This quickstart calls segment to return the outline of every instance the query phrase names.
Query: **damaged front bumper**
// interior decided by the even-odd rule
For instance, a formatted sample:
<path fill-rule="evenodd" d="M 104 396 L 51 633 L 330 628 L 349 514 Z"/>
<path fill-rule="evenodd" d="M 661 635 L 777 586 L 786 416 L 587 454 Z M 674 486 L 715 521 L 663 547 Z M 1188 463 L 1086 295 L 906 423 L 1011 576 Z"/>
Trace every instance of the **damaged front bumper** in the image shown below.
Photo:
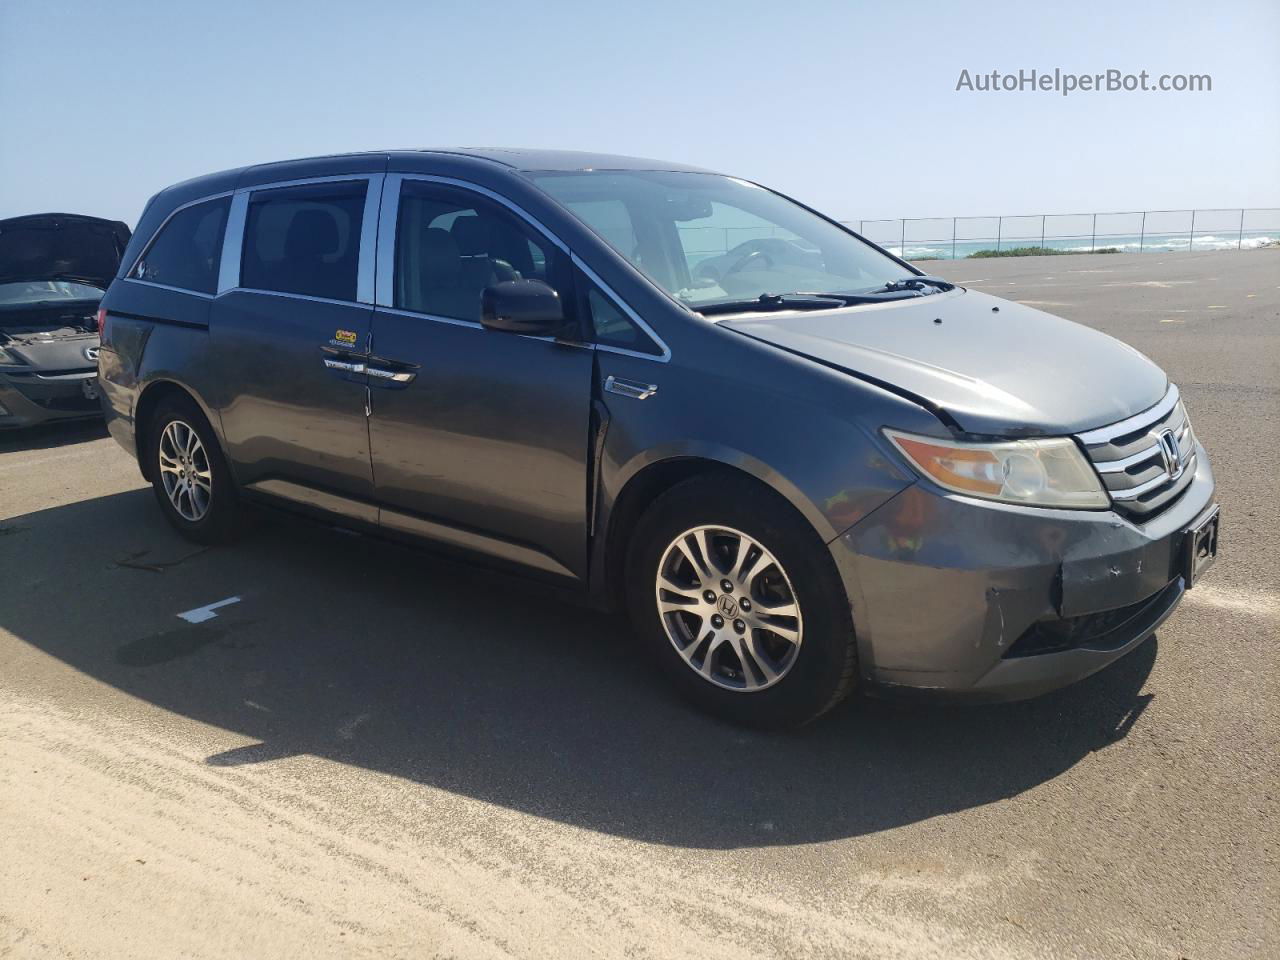
<path fill-rule="evenodd" d="M 1173 612 L 1187 587 L 1187 531 L 1214 509 L 1214 481 L 1206 454 L 1197 446 L 1196 475 L 1181 497 L 1157 516 L 1138 526 L 1114 512 L 1037 509 L 980 501 L 933 490 L 920 482 L 908 488 L 830 543 L 852 606 L 864 681 L 885 692 L 927 691 L 984 699 L 1020 699 L 1083 679 L 1139 646 Z"/>

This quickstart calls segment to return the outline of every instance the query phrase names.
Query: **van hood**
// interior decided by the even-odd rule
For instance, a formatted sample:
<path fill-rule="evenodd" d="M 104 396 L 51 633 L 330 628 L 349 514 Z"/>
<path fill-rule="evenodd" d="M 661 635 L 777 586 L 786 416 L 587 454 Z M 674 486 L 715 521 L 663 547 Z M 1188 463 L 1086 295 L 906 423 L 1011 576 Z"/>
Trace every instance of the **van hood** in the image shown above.
<path fill-rule="evenodd" d="M 36 281 L 61 279 L 85 282 L 105 290 L 117 272 L 124 250 L 131 236 L 128 226 L 122 222 L 74 214 L 50 213 L 23 216 L 0 221 L 0 282 Z"/>
<path fill-rule="evenodd" d="M 1003 436 L 1047 436 L 1072 434 L 1119 421 L 1158 403 L 1169 387 L 1162 369 L 1132 347 L 1090 328 L 1029 307 L 959 287 L 949 292 L 906 300 L 820 312 L 790 311 L 720 320 L 725 327 L 913 397 L 970 433 Z"/>

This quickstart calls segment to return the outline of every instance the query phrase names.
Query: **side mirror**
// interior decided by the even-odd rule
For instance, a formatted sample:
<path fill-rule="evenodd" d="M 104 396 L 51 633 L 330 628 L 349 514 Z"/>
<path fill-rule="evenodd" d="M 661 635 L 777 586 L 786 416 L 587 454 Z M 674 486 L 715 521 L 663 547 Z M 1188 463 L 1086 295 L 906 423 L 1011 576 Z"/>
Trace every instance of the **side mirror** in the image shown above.
<path fill-rule="evenodd" d="M 533 279 L 503 281 L 485 288 L 481 294 L 481 324 L 489 329 L 522 334 L 547 335 L 559 332 L 564 324 L 564 311 L 558 292 L 544 282 Z"/>

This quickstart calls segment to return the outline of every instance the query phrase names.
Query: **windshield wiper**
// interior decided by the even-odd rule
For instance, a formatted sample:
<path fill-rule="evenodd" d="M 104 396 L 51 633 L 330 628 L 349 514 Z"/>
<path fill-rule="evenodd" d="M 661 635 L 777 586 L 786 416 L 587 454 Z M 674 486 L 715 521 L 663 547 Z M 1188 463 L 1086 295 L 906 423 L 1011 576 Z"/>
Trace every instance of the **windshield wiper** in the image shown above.
<path fill-rule="evenodd" d="M 878 288 L 855 293 L 798 291 L 781 294 L 764 293 L 757 298 L 715 302 L 703 305 L 689 304 L 690 308 L 705 315 L 760 311 L 829 309 L 834 306 L 847 306 L 878 303 L 895 299 L 905 299 L 953 289 L 955 285 L 941 278 L 923 275 L 893 280 Z"/>
<path fill-rule="evenodd" d="M 954 289 L 954 284 L 939 277 L 927 275 L 915 275 L 889 281 L 880 291 L 891 292 L 910 290 L 923 291 L 925 287 L 931 287 L 938 291 Z"/>
<path fill-rule="evenodd" d="M 783 294 L 762 294 L 756 298 L 716 302 L 703 305 L 688 304 L 690 308 L 705 315 L 759 311 L 829 309 L 835 306 L 847 305 L 851 300 L 849 296 L 818 293 L 795 292 Z M 864 302 L 860 299 L 854 302 Z"/>

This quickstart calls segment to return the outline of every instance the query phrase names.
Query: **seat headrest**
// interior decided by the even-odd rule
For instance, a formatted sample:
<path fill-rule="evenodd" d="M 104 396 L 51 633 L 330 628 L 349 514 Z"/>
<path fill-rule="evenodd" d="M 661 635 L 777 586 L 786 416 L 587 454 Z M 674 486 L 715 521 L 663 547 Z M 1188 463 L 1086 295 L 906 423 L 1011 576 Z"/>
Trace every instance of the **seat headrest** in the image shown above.
<path fill-rule="evenodd" d="M 290 222 L 285 239 L 285 256 L 290 259 L 303 258 L 316 258 L 336 253 L 339 245 L 339 233 L 336 217 L 328 210 L 313 207 L 297 211 Z"/>
<path fill-rule="evenodd" d="M 489 255 L 507 262 L 514 268 L 527 276 L 532 273 L 534 265 L 528 239 L 516 228 L 507 222 L 494 222 L 489 240 L 490 246 Z"/>
<path fill-rule="evenodd" d="M 455 219 L 450 231 L 458 247 L 460 254 L 464 256 L 482 256 L 489 253 L 491 225 L 486 218 L 479 216 L 461 216 Z"/>
<path fill-rule="evenodd" d="M 422 232 L 420 248 L 422 259 L 421 267 L 423 280 L 433 284 L 451 284 L 455 282 L 461 270 L 461 258 L 458 245 L 450 232 L 441 228 L 428 228 Z"/>

